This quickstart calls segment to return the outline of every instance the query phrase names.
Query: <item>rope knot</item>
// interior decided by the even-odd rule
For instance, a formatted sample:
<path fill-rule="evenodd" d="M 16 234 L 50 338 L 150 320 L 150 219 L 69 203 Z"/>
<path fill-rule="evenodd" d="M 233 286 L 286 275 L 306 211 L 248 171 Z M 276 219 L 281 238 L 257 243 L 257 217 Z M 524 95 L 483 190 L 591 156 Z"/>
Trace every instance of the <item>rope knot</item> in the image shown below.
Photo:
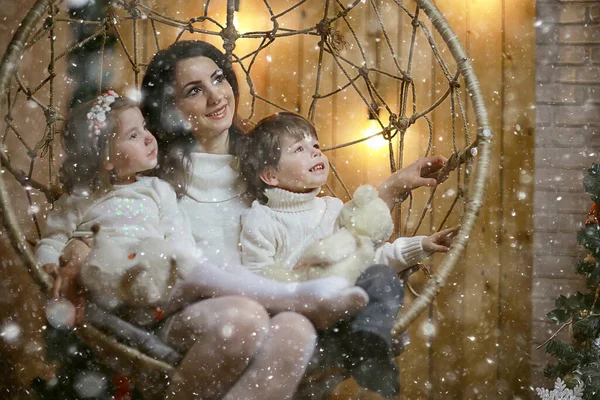
<path fill-rule="evenodd" d="M 56 122 L 58 118 L 58 112 L 56 108 L 52 107 L 48 107 L 44 109 L 44 116 L 45 114 L 47 124 L 50 125 Z"/>
<path fill-rule="evenodd" d="M 112 28 L 113 24 L 116 24 L 116 20 L 112 19 L 114 18 L 106 17 L 102 22 L 104 31 L 106 32 L 110 30 Z M 81 47 L 81 45 L 78 46 Z"/>
<path fill-rule="evenodd" d="M 274 41 L 275 39 L 275 34 L 277 29 L 276 28 L 271 31 L 270 31 L 265 34 L 265 38 L 270 41 Z"/>
<path fill-rule="evenodd" d="M 363 66 L 358 69 L 358 71 L 359 75 L 364 78 L 366 79 L 368 78 L 369 70 L 367 67 Z"/>
<path fill-rule="evenodd" d="M 325 19 L 321 20 L 316 26 L 317 30 L 317 33 L 321 36 L 323 40 L 327 40 L 333 29 L 330 24 L 329 20 L 325 18 Z"/>
<path fill-rule="evenodd" d="M 141 18 L 142 13 L 141 12 L 138 8 L 139 2 L 139 0 L 131 0 L 130 2 L 126 2 L 123 4 L 123 8 L 134 18 L 139 19 L 137 18 Z"/>
<path fill-rule="evenodd" d="M 395 119 L 394 124 L 400 132 L 405 132 L 408 128 L 410 125 L 410 121 L 408 118 L 404 117 L 403 117 L 398 120 L 396 120 Z"/>
<path fill-rule="evenodd" d="M 49 30 L 54 29 L 55 25 L 54 20 L 52 16 L 48 16 L 44 21 L 43 25 L 43 29 L 45 30 Z"/>
<path fill-rule="evenodd" d="M 397 131 L 394 129 L 389 125 L 383 129 L 382 136 L 385 140 L 390 141 L 395 135 Z"/>
<path fill-rule="evenodd" d="M 331 25 L 331 21 L 325 18 L 316 25 L 317 32 L 321 37 L 320 45 L 327 42 L 336 53 L 343 49 L 347 47 L 348 43 L 345 39 L 341 32 L 337 30 Z"/>
<path fill-rule="evenodd" d="M 220 35 L 222 38 L 224 42 L 224 46 L 225 48 L 230 47 L 231 51 L 235 48 L 235 44 L 236 40 L 241 36 L 239 34 L 233 25 L 227 25 L 222 31 L 221 29 Z"/>
<path fill-rule="evenodd" d="M 417 28 L 419 24 L 418 13 L 415 13 L 415 15 L 411 22 L 411 25 L 416 28 Z"/>

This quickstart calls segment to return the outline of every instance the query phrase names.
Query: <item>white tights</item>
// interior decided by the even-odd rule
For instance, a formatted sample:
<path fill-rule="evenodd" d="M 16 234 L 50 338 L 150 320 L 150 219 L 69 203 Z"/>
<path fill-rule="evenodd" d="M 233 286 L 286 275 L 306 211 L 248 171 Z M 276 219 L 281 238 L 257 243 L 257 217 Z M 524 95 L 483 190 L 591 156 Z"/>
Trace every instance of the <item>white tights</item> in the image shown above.
<path fill-rule="evenodd" d="M 187 307 L 173 317 L 168 343 L 187 354 L 179 366 L 167 393 L 167 399 L 192 398 L 196 399 L 257 400 L 278 400 L 291 398 L 304 373 L 316 344 L 316 333 L 311 323 L 304 317 L 296 313 L 282 312 L 271 318 L 260 304 L 246 298 L 234 296 L 227 296 L 197 302 Z"/>

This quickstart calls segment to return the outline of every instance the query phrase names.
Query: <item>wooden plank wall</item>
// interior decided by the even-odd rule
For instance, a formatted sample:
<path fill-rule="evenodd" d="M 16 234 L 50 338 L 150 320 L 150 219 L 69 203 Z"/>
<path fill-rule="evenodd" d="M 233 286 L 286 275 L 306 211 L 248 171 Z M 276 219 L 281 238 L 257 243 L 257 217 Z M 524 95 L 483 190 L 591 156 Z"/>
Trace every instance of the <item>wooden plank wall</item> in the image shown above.
<path fill-rule="evenodd" d="M 434 303 L 409 329 L 411 344 L 398 360 L 401 368 L 402 399 L 496 398 L 528 397 L 531 330 L 532 201 L 534 102 L 534 0 L 437 0 L 436 4 L 448 20 L 471 58 L 482 88 L 495 138 L 489 184 L 478 222 L 469 242 L 467 253 Z M 278 39 L 253 64 L 251 76 L 255 91 L 282 107 L 306 115 L 312 102 L 319 52 L 317 47 L 318 37 L 306 35 Z M 375 26 L 377 16 L 370 7 L 371 3 L 377 4 L 401 68 L 407 70 L 412 30 L 409 18 L 390 0 L 367 0 L 349 15 L 349 21 L 364 48 L 367 66 L 398 74 L 381 33 Z M 360 139 L 374 122 L 367 119 L 367 107 L 351 87 L 340 95 L 319 100 L 314 119 L 324 146 Z M 387 176 L 389 169 L 387 145 L 362 144 L 328 153 L 351 192 L 365 181 L 377 185 Z M 407 130 L 401 157 L 398 137 L 393 140 L 396 163 L 405 166 L 422 156 L 432 140 L 432 154 L 450 155 L 453 150 L 450 102 L 446 102 L 431 114 L 434 129 L 432 138 L 424 120 Z M 418 34 L 411 73 L 416 85 L 417 111 L 421 111 L 441 96 L 449 86 L 423 35 Z M 438 190 L 418 232 L 425 235 L 437 228 L 456 194 L 457 177 L 454 173 L 445 185 Z M 240 32 L 270 29 L 269 19 L 262 0 L 242 0 L 237 22 Z M 396 210 L 398 234 L 412 234 L 430 193 L 428 189 L 414 192 L 414 208 L 409 215 L 408 202 Z M 181 0 L 146 0 L 155 10 L 182 20 L 201 15 L 204 3 Z M 325 15 L 324 2 L 310 0 L 282 21 L 289 28 L 313 25 Z M 114 85 L 118 90 L 134 89 L 133 73 L 122 51 L 118 51 L 104 67 L 115 69 Z M 348 80 L 329 55 L 325 55 L 319 94 L 326 94 L 346 84 Z M 252 112 L 249 91 L 240 73 L 242 88 L 241 115 L 256 120 L 279 109 L 258 100 Z M 393 111 L 400 105 L 398 81 L 382 76 L 377 88 Z M 336 26 L 348 41 L 348 46 L 339 53 L 348 60 L 360 64 L 363 59 L 349 30 L 341 20 Z M 361 390 L 348 380 L 331 399 L 378 399 L 376 395 Z M 210 2 L 209 15 L 224 23 L 226 0 Z M 159 44 L 162 49 L 174 41 L 178 31 L 160 26 Z M 258 39 L 238 41 L 235 52 L 245 55 L 258 45 Z M 142 62 L 147 62 L 156 49 L 151 36 L 139 53 Z M 275 15 L 296 4 L 297 0 L 270 1 Z M 131 23 L 126 21 L 121 28 L 126 47 L 132 49 Z M 453 74 L 457 67 L 436 33 L 439 47 Z M 460 119 L 456 127 L 458 149 L 466 146 L 465 132 Z M 422 289 L 426 278 L 419 272 L 409 281 L 417 292 Z M 182 38 L 199 38 L 221 45 L 220 37 L 185 33 Z M 343 199 L 348 199 L 341 184 L 331 178 L 330 189 Z M 474 114 L 468 106 L 467 121 L 471 138 L 475 137 Z M 445 227 L 459 223 L 460 210 L 456 209 Z M 150 35 L 149 21 L 140 21 L 140 30 Z M 414 13 L 416 3 L 410 0 L 403 3 Z M 461 98 L 466 105 L 469 97 L 461 86 Z M 441 258 L 437 255 L 429 264 L 434 268 Z M 384 124 L 390 116 L 383 111 L 380 115 Z M 347 64 L 343 64 L 351 76 L 357 74 Z M 359 80 L 356 86 L 364 93 L 365 85 Z M 205 23 L 197 26 L 214 30 L 214 26 Z M 407 114 L 411 116 L 413 104 L 409 100 Z"/>

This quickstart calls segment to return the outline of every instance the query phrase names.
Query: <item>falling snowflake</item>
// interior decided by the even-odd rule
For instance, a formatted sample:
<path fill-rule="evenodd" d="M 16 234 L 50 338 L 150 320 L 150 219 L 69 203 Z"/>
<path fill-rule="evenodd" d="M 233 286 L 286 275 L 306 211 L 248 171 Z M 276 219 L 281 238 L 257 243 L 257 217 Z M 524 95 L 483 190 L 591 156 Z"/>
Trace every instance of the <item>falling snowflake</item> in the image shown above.
<path fill-rule="evenodd" d="M 593 341 L 592 346 L 592 350 L 598 355 L 600 355 L 600 337 L 598 337 Z"/>
<path fill-rule="evenodd" d="M 572 389 L 567 388 L 565 382 L 561 378 L 557 378 L 555 383 L 555 387 L 551 392 L 547 389 L 536 388 L 537 395 L 543 400 L 581 400 L 583 393 L 583 383 L 581 382 L 579 383 Z"/>

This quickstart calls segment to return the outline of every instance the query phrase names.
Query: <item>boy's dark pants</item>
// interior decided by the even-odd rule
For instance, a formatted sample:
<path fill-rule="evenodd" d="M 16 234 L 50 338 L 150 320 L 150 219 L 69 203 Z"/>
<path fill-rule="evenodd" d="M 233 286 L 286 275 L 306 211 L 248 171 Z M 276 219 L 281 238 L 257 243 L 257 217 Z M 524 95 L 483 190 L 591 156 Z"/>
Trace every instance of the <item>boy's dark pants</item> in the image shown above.
<path fill-rule="evenodd" d="M 366 346 L 365 351 L 373 357 L 386 356 L 391 357 L 392 338 L 391 331 L 396 321 L 398 313 L 403 303 L 404 295 L 404 285 L 393 269 L 385 265 L 373 265 L 365 270 L 356 281 L 356 285 L 364 289 L 369 297 L 369 304 L 358 312 L 348 324 L 348 329 L 345 340 L 346 344 L 353 348 Z"/>
<path fill-rule="evenodd" d="M 366 269 L 359 277 L 356 282 L 356 286 L 363 288 L 369 296 L 369 303 L 349 321 L 342 322 L 334 328 L 319 333 L 319 341 L 317 347 L 317 353 L 313 359 L 316 363 L 308 369 L 343 368 L 356 380 L 358 384 L 368 389 L 376 391 L 388 398 L 397 395 L 399 391 L 399 375 L 394 359 L 398 355 L 393 353 L 391 331 L 396 321 L 398 313 L 403 303 L 404 293 L 404 285 L 393 269 L 385 265 L 373 265 Z M 318 396 L 310 396 L 306 398 L 321 398 Z"/>

